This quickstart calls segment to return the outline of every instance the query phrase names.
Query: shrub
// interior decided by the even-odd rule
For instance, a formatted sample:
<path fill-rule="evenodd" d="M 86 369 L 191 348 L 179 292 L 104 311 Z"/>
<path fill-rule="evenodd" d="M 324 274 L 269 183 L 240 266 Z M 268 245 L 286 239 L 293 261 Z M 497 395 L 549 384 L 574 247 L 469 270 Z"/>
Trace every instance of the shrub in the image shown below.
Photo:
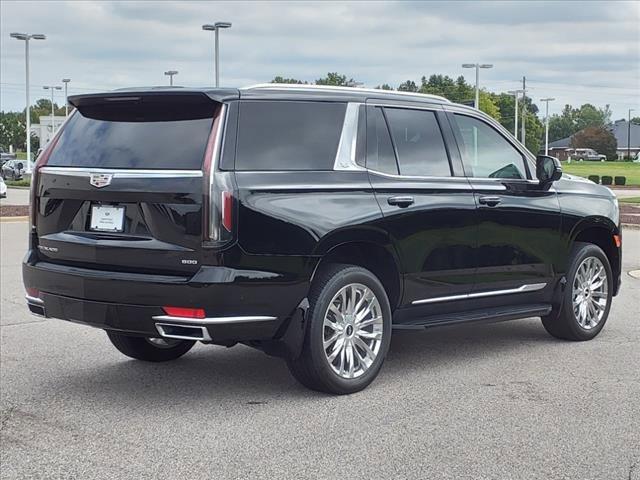
<path fill-rule="evenodd" d="M 626 177 L 624 176 L 615 176 L 614 179 L 614 184 L 617 185 L 625 185 L 626 183 Z"/>
<path fill-rule="evenodd" d="M 602 185 L 612 185 L 613 179 L 611 176 L 602 176 L 601 181 L 602 179 Z"/>
<path fill-rule="evenodd" d="M 590 180 L 597 184 L 600 183 L 600 176 L 598 175 L 589 175 L 588 178 Z"/>
<path fill-rule="evenodd" d="M 15 181 L 11 180 L 6 180 L 6 185 L 8 186 L 25 187 L 29 187 L 30 185 L 30 180 L 28 179 L 23 179 Z"/>

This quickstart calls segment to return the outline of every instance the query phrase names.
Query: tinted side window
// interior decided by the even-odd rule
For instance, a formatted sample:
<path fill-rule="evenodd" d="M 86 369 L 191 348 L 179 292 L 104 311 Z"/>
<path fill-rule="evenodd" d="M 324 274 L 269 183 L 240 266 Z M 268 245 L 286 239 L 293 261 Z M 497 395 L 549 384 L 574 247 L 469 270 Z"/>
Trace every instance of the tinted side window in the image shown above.
<path fill-rule="evenodd" d="M 331 170 L 334 163 L 347 105 L 345 103 L 278 101 L 249 101 L 241 102 L 236 157 L 236 170 Z"/>
<path fill-rule="evenodd" d="M 447 153 L 441 131 L 434 112 L 423 110 L 416 110 L 393 108 L 387 108 L 385 110 L 398 156 L 400 174 L 404 175 L 427 176 L 450 176 L 451 172 Z"/>
<path fill-rule="evenodd" d="M 460 147 L 466 174 L 473 177 L 527 179 L 523 156 L 520 152 L 495 130 L 484 122 L 468 116 L 454 114 L 462 142 Z"/>
<path fill-rule="evenodd" d="M 391 139 L 383 112 L 381 107 L 368 107 L 367 112 L 367 168 L 380 172 L 391 174 L 398 174 L 398 169 Z"/>

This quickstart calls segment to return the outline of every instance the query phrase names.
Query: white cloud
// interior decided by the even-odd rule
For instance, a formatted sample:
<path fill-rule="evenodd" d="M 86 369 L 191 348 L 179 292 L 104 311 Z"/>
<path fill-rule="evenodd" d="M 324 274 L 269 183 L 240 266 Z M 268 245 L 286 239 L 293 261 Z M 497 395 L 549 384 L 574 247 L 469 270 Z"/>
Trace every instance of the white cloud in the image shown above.
<path fill-rule="evenodd" d="M 221 76 L 223 85 L 236 86 L 267 81 L 279 74 L 311 80 L 336 70 L 371 86 L 386 82 L 396 86 L 402 81 L 436 73 L 474 77 L 459 64 L 477 61 L 494 63 L 495 68 L 482 72 L 482 84 L 493 91 L 514 88 L 523 75 L 527 75 L 532 97 L 555 96 L 554 112 L 565 103 L 611 104 L 616 118 L 623 116 L 627 108 L 640 108 L 640 4 L 635 2 L 445 2 L 441 3 L 325 2 L 250 2 L 59 2 L 5 2 L 0 3 L 1 109 L 21 109 L 24 105 L 24 45 L 8 37 L 10 31 L 46 32 L 48 40 L 32 43 L 32 97 L 44 96 L 40 86 L 59 82 L 62 77 L 71 77 L 70 92 L 75 92 L 167 83 L 163 73 L 167 69 L 180 70 L 176 83 L 192 86 L 211 84 L 213 76 L 213 44 L 211 32 L 201 31 L 201 24 L 219 20 L 233 21 L 233 28 L 221 33 Z"/>

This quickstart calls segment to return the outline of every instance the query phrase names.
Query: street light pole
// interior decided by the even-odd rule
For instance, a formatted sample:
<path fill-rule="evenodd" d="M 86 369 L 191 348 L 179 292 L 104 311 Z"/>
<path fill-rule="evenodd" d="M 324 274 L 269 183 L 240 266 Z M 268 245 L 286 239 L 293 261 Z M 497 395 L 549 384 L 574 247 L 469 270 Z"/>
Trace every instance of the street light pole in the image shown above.
<path fill-rule="evenodd" d="M 493 64 L 482 64 L 476 63 L 474 64 L 463 64 L 462 67 L 465 68 L 475 68 L 476 77 L 475 90 L 475 95 L 474 108 L 479 109 L 479 69 L 486 69 L 493 68 Z"/>
<path fill-rule="evenodd" d="M 628 112 L 628 130 L 627 155 L 627 159 L 629 160 L 631 159 L 630 146 L 631 126 L 631 112 L 635 110 L 633 109 L 629 109 Z"/>
<path fill-rule="evenodd" d="M 508 91 L 508 93 L 514 95 L 515 99 L 514 112 L 514 136 L 517 140 L 518 136 L 517 132 L 518 128 L 518 110 L 519 110 L 518 106 L 519 94 L 523 91 L 521 90 L 511 90 L 513 91 Z"/>
<path fill-rule="evenodd" d="M 62 90 L 62 87 L 58 86 L 43 86 L 44 91 L 45 90 L 51 90 L 51 107 L 52 137 L 54 133 L 55 135 L 55 120 L 54 99 L 54 91 L 57 90 Z"/>
<path fill-rule="evenodd" d="M 549 119 L 549 102 L 555 100 L 555 98 L 544 98 L 539 101 L 547 103 L 546 104 L 545 117 L 545 155 L 548 155 L 548 149 Z"/>
<path fill-rule="evenodd" d="M 29 72 L 29 40 L 33 39 L 40 40 L 47 39 L 44 34 L 13 33 L 12 33 L 11 32 L 9 37 L 25 41 L 25 48 L 26 90 L 26 138 L 27 160 L 27 166 L 26 173 L 31 173 L 32 169 L 31 164 L 31 153 L 30 128 L 31 124 L 30 117 Z"/>
<path fill-rule="evenodd" d="M 173 76 L 178 74 L 179 72 L 176 70 L 175 70 L 164 71 L 164 75 L 169 76 L 170 80 L 170 86 L 173 86 Z"/>
<path fill-rule="evenodd" d="M 219 88 L 219 29 L 229 28 L 233 25 L 229 22 L 217 22 L 213 24 L 208 24 L 202 25 L 202 29 L 206 31 L 214 31 L 214 54 L 215 76 L 215 86 Z"/>
<path fill-rule="evenodd" d="M 64 83 L 65 103 L 65 117 L 68 117 L 68 84 L 70 81 L 70 79 L 66 78 L 68 79 L 62 79 L 63 84 Z"/>

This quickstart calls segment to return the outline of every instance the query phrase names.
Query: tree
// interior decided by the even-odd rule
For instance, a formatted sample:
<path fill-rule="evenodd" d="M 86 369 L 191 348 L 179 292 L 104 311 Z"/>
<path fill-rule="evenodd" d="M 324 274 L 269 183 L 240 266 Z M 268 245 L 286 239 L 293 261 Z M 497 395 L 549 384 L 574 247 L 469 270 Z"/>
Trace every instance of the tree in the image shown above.
<path fill-rule="evenodd" d="M 23 149 L 26 147 L 25 120 L 24 114 L 20 112 L 0 112 L 0 145 L 6 150 L 8 150 L 10 145 L 16 148 Z"/>
<path fill-rule="evenodd" d="M 571 138 L 571 148 L 590 148 L 595 150 L 599 153 L 607 156 L 607 159 L 615 160 L 617 147 L 617 140 L 611 131 L 604 127 L 600 126 L 590 126 L 574 134 Z"/>
<path fill-rule="evenodd" d="M 631 119 L 631 123 L 634 124 L 640 125 L 640 117 L 632 117 Z"/>
<path fill-rule="evenodd" d="M 326 77 L 321 78 L 315 81 L 316 85 L 341 86 L 354 86 L 356 83 L 354 79 L 352 78 L 347 81 L 346 75 L 341 75 L 336 72 L 329 72 Z"/>
<path fill-rule="evenodd" d="M 41 116 L 51 116 L 51 101 L 45 98 L 41 98 L 34 103 L 31 108 L 31 119 L 32 123 L 38 123 Z M 60 106 L 56 103 L 54 103 L 54 114 L 57 116 L 64 116 L 65 112 L 64 105 Z"/>
<path fill-rule="evenodd" d="M 292 78 L 286 78 L 281 76 L 277 76 L 269 83 L 290 84 L 307 84 L 308 82 Z"/>
<path fill-rule="evenodd" d="M 501 112 L 499 108 L 492 98 L 492 95 L 484 91 L 480 91 L 479 96 L 479 109 L 499 122 L 501 119 Z"/>
<path fill-rule="evenodd" d="M 608 105 L 601 109 L 589 104 L 583 104 L 580 108 L 574 108 L 569 105 L 565 105 L 560 115 L 551 115 L 549 122 L 549 137 L 550 141 L 554 141 L 568 137 L 585 128 L 590 127 L 602 127 L 610 123 L 611 119 L 611 111 Z"/>
<path fill-rule="evenodd" d="M 418 87 L 415 82 L 411 80 L 407 80 L 399 85 L 398 87 L 398 91 L 413 92 L 418 92 Z"/>
<path fill-rule="evenodd" d="M 375 89 L 386 90 L 390 91 L 394 89 L 389 85 L 385 83 L 386 84 L 379 85 L 375 87 Z"/>
<path fill-rule="evenodd" d="M 474 88 L 467 84 L 463 76 L 454 79 L 445 75 L 438 74 L 436 75 L 431 75 L 428 79 L 423 75 L 419 92 L 429 94 L 442 96 L 456 103 L 462 103 L 474 99 Z"/>

